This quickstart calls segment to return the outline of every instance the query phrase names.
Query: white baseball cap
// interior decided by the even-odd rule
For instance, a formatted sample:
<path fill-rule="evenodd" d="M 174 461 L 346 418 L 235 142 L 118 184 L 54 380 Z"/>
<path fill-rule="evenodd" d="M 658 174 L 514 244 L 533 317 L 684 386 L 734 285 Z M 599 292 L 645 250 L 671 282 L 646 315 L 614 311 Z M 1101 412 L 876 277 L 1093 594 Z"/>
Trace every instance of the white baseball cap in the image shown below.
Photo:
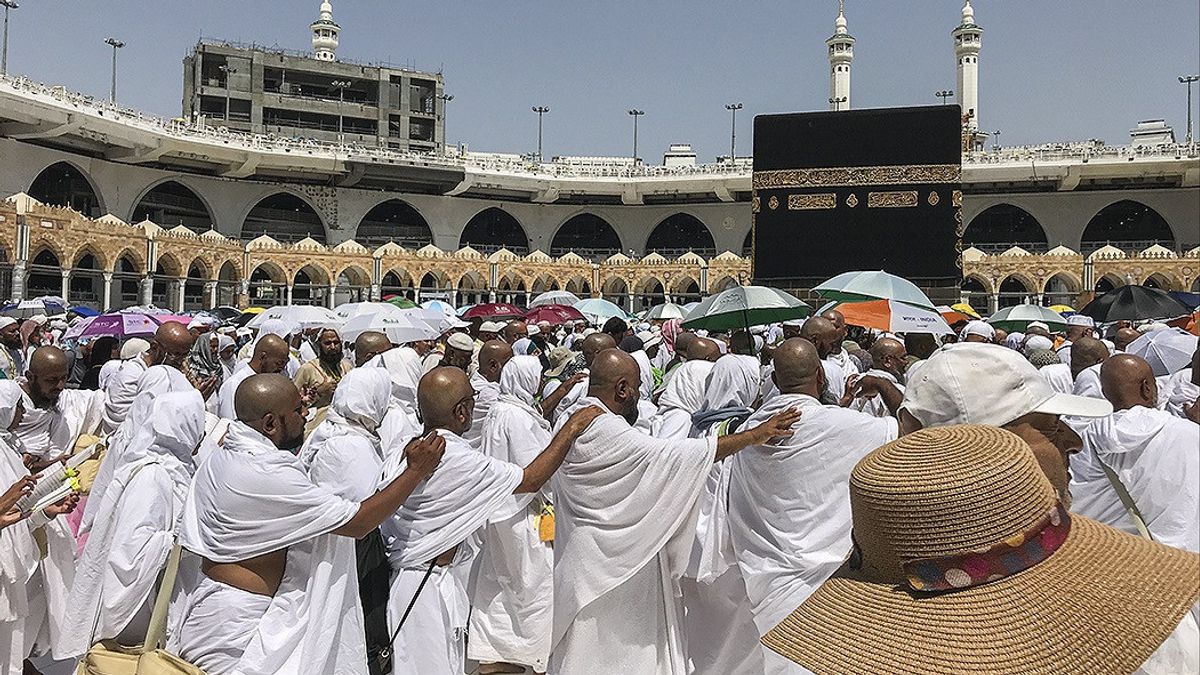
<path fill-rule="evenodd" d="M 1040 328 L 1050 333 L 1050 329 L 1047 323 L 1039 321 L 1032 321 L 1027 326 L 1026 333 L 1030 329 L 1036 328 Z"/>
<path fill-rule="evenodd" d="M 902 406 L 926 428 L 959 424 L 978 424 L 1001 426 L 1032 412 L 1093 418 L 1111 415 L 1113 408 L 1107 400 L 1056 393 L 1033 365 L 1017 352 L 999 345 L 984 343 L 961 343 L 944 346 L 933 354 L 907 383 Z"/>
<path fill-rule="evenodd" d="M 1067 319 L 1067 324 L 1071 326 L 1081 326 L 1090 328 L 1094 328 L 1095 324 L 1094 320 L 1091 317 L 1080 314 L 1074 314 Z"/>

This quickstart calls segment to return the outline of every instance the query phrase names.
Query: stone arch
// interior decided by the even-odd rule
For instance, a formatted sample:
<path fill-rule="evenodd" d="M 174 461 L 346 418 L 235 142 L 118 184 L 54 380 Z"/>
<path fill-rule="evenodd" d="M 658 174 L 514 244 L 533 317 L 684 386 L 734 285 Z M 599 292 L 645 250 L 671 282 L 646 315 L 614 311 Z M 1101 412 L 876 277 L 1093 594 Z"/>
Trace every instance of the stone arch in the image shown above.
<path fill-rule="evenodd" d="M 381 279 L 381 298 L 387 298 L 391 296 L 400 296 L 411 300 L 415 298 L 415 287 L 412 275 L 405 270 L 400 268 L 393 268 L 384 273 Z"/>
<path fill-rule="evenodd" d="M 716 294 L 728 289 L 733 288 L 739 285 L 738 280 L 732 276 L 726 275 L 718 279 L 710 285 L 709 294 Z"/>
<path fill-rule="evenodd" d="M 160 254 L 155 264 L 151 285 L 151 301 L 155 306 L 174 310 L 182 308 L 184 298 L 179 295 L 180 289 L 177 282 L 185 277 L 185 272 L 178 258 L 171 251 Z"/>
<path fill-rule="evenodd" d="M 629 296 L 629 288 L 625 279 L 619 276 L 614 275 L 606 279 L 603 283 L 601 289 L 601 297 L 622 306 L 626 306 Z"/>
<path fill-rule="evenodd" d="M 654 276 L 647 276 L 642 278 L 634 284 L 634 292 L 635 300 L 634 305 L 635 311 L 640 311 L 665 302 L 666 298 L 665 286 L 661 280 Z"/>
<path fill-rule="evenodd" d="M 589 212 L 581 212 L 571 217 L 560 225 L 553 236 L 550 248 L 550 256 L 560 256 L 573 251 L 581 257 L 603 259 L 622 250 L 622 242 L 617 232 L 607 220 Z"/>
<path fill-rule="evenodd" d="M 564 286 L 564 290 L 570 292 L 583 299 L 585 299 L 591 296 L 591 284 L 589 279 L 581 275 L 577 275 L 570 278 Z"/>
<path fill-rule="evenodd" d="M 390 242 L 412 249 L 419 249 L 433 242 L 433 236 L 427 221 L 417 209 L 406 201 L 396 198 L 391 198 L 380 202 L 370 209 L 359 223 L 354 236 L 355 241 L 368 248 L 373 249 Z"/>
<path fill-rule="evenodd" d="M 671 302 L 678 304 L 684 304 L 700 300 L 703 294 L 699 284 L 691 275 L 683 275 L 676 279 L 672 279 L 670 283 L 670 296 Z"/>
<path fill-rule="evenodd" d="M 336 275 L 336 279 L 333 304 L 337 306 L 348 302 L 363 302 L 369 300 L 372 283 L 371 275 L 358 264 L 351 263 L 347 265 Z"/>
<path fill-rule="evenodd" d="M 327 305 L 329 298 L 330 279 L 327 270 L 315 264 L 308 264 L 303 266 L 292 275 L 291 284 L 292 288 L 291 295 L 291 304 Z"/>
<path fill-rule="evenodd" d="M 544 273 L 535 279 L 531 286 L 531 292 L 535 295 L 548 291 L 561 289 L 561 285 L 556 277 L 548 273 Z"/>
<path fill-rule="evenodd" d="M 1047 306 L 1062 304 L 1074 307 L 1078 297 L 1082 290 L 1082 281 L 1071 272 L 1063 271 L 1056 273 L 1045 281 L 1042 292 L 1044 300 L 1043 304 Z"/>
<path fill-rule="evenodd" d="M 459 247 L 471 246 L 475 250 L 485 253 L 492 253 L 503 247 L 518 255 L 526 255 L 529 251 L 529 239 L 523 226 L 512 214 L 498 207 L 489 207 L 475 214 L 466 224 L 459 239 Z"/>
<path fill-rule="evenodd" d="M 141 280 L 144 275 L 144 266 L 138 254 L 130 249 L 125 249 L 117 256 L 112 268 L 113 274 L 113 280 L 111 294 L 107 300 L 107 307 L 123 307 L 139 303 L 140 289 Z"/>
<path fill-rule="evenodd" d="M 190 311 L 207 308 L 209 297 L 207 292 L 207 285 L 211 279 L 212 271 L 207 262 L 198 257 L 193 260 L 188 266 L 183 288 L 183 310 Z"/>
<path fill-rule="evenodd" d="M 656 225 L 648 236 L 645 248 L 646 253 L 655 252 L 670 258 L 692 251 L 702 256 L 711 257 L 716 255 L 716 245 L 712 233 L 704 222 L 692 214 L 679 212 L 665 218 Z"/>
<path fill-rule="evenodd" d="M 1089 221 L 1082 235 L 1082 251 L 1085 255 L 1106 244 L 1111 244 L 1124 250 L 1141 250 L 1157 243 L 1170 249 L 1174 249 L 1176 245 L 1175 235 L 1167 221 L 1155 210 L 1140 202 L 1125 199 L 1112 203 L 1099 210 Z"/>
<path fill-rule="evenodd" d="M 1035 252 L 1047 250 L 1048 241 L 1045 229 L 1035 217 L 1023 208 L 1007 203 L 999 203 L 984 209 L 969 222 L 963 234 L 963 245 L 976 247 L 987 252 L 1000 252 L 1014 245 Z"/>
<path fill-rule="evenodd" d="M 213 210 L 207 200 L 194 190 L 175 179 L 164 179 L 149 186 L 136 201 L 130 222 L 140 222 L 147 219 L 167 229 L 182 225 L 199 234 L 215 228 Z"/>
<path fill-rule="evenodd" d="M 1179 282 L 1168 274 L 1163 272 L 1154 272 L 1146 277 L 1142 285 L 1166 291 L 1172 291 L 1181 290 L 1182 286 Z"/>
<path fill-rule="evenodd" d="M 242 239 L 251 240 L 265 234 L 281 242 L 290 243 L 309 237 L 323 244 L 326 242 L 326 226 L 320 213 L 306 197 L 291 191 L 283 190 L 266 196 L 258 200 L 250 209 L 243 220 L 240 231 Z"/>
<path fill-rule="evenodd" d="M 96 266 L 87 269 L 94 269 L 101 272 L 108 270 L 111 263 L 110 261 L 99 248 L 90 243 L 85 243 L 76 249 L 72 257 L 74 260 L 72 267 L 76 268 L 80 267 L 79 263 L 84 256 L 91 256 Z"/>
<path fill-rule="evenodd" d="M 496 286 L 497 301 L 517 304 L 524 304 L 528 293 L 529 285 L 526 279 L 515 272 L 510 270 L 499 279 Z"/>
<path fill-rule="evenodd" d="M 35 254 L 30 257 L 30 264 L 26 284 L 26 297 L 37 297 L 47 295 L 58 296 L 62 295 L 62 276 L 61 255 L 48 246 L 42 246 Z"/>
<path fill-rule="evenodd" d="M 476 271 L 468 271 L 458 280 L 457 285 L 459 304 L 477 304 L 486 302 L 488 297 L 487 284 L 486 280 L 483 275 Z"/>
<path fill-rule="evenodd" d="M 69 272 L 68 294 L 66 299 L 73 304 L 80 304 L 95 308 L 101 308 L 104 302 L 103 293 L 103 275 L 107 267 L 106 259 L 91 244 L 85 244 L 75 252 L 74 261 Z"/>
<path fill-rule="evenodd" d="M 234 306 L 239 304 L 240 288 L 240 272 L 237 264 L 231 260 L 226 260 L 221 265 L 217 274 L 217 306 Z"/>
<path fill-rule="evenodd" d="M 1013 273 L 1001 280 L 998 293 L 999 307 L 1003 308 L 1028 302 L 1038 286 L 1030 279 L 1023 274 Z"/>
<path fill-rule="evenodd" d="M 249 275 L 248 294 L 250 304 L 258 306 L 271 306 L 283 303 L 286 299 L 287 276 L 281 267 L 274 262 L 264 261 L 254 267 Z"/>
<path fill-rule="evenodd" d="M 993 291 L 993 287 L 989 279 L 981 275 L 975 274 L 969 274 L 963 280 L 960 287 L 960 300 L 977 309 L 987 309 L 989 305 L 989 298 Z"/>
<path fill-rule="evenodd" d="M 30 196 L 45 204 L 68 207 L 88 217 L 97 218 L 105 213 L 105 206 L 99 190 L 89 174 L 75 162 L 68 160 L 62 160 L 51 164 L 38 173 L 26 191 Z"/>
<path fill-rule="evenodd" d="M 1111 291 L 1128 284 L 1128 281 L 1114 272 L 1109 272 L 1096 281 L 1093 289 L 1095 293 L 1102 294 Z"/>

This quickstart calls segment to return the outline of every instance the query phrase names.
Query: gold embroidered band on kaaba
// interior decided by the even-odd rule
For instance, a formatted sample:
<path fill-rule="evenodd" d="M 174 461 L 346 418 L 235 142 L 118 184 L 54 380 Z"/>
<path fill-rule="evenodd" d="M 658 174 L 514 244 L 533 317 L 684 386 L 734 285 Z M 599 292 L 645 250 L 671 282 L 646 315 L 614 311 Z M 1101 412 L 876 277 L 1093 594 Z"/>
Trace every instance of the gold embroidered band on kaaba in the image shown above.
<path fill-rule="evenodd" d="M 837 197 L 836 193 L 815 193 L 811 194 L 792 194 L 788 196 L 788 210 L 810 210 L 831 209 L 836 207 Z"/>
<path fill-rule="evenodd" d="M 755 190 L 787 188 L 842 187 L 953 183 L 961 182 L 961 166 L 956 164 L 938 164 L 934 165 L 912 165 L 857 167 L 794 169 L 754 172 L 752 184 Z"/>

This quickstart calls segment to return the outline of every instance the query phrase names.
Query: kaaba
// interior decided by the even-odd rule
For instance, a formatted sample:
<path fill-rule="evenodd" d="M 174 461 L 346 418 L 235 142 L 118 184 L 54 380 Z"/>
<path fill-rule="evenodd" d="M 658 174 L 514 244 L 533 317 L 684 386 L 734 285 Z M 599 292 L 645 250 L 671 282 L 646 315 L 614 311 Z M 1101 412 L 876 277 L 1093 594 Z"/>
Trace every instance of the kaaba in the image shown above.
<path fill-rule="evenodd" d="M 806 289 L 842 272 L 857 270 L 882 270 L 907 278 L 925 289 L 952 288 L 959 280 L 962 124 L 958 106 L 918 107 L 765 115 L 755 117 L 753 172 L 753 276 L 756 283 L 790 289 Z"/>

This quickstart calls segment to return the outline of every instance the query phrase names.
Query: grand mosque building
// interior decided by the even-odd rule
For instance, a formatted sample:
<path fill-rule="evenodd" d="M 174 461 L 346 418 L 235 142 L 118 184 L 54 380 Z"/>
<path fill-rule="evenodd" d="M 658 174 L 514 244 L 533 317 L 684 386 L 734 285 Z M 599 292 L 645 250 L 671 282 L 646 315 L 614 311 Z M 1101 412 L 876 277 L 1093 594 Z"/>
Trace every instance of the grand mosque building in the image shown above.
<path fill-rule="evenodd" d="M 701 163 L 688 145 L 671 146 L 660 164 L 631 157 L 559 157 L 471 152 L 446 145 L 444 134 L 446 95 L 441 74 L 337 58 L 341 30 L 327 1 L 311 26 L 311 53 L 202 40 L 184 62 L 183 113 L 170 121 L 13 74 L 0 77 L 0 194 L 12 195 L 0 204 L 0 298 L 54 295 L 100 308 L 150 303 L 182 311 L 227 304 L 338 303 L 401 294 L 420 299 L 438 297 L 459 304 L 493 300 L 522 302 L 551 288 L 611 299 L 635 310 L 667 300 L 686 302 L 750 280 L 752 224 L 758 206 L 750 159 L 729 156 Z M 963 113 L 963 296 L 982 310 L 1025 301 L 1073 304 L 1121 284 L 1142 283 L 1172 290 L 1200 290 L 1200 158 L 1193 138 L 1181 143 L 1161 120 L 1138 122 L 1127 146 L 1088 141 L 997 149 L 984 133 L 978 100 L 983 31 L 968 0 L 957 23 L 947 23 L 957 71 L 956 99 Z M 828 47 L 831 110 L 849 110 L 854 43 L 844 10 L 840 8 Z"/>

